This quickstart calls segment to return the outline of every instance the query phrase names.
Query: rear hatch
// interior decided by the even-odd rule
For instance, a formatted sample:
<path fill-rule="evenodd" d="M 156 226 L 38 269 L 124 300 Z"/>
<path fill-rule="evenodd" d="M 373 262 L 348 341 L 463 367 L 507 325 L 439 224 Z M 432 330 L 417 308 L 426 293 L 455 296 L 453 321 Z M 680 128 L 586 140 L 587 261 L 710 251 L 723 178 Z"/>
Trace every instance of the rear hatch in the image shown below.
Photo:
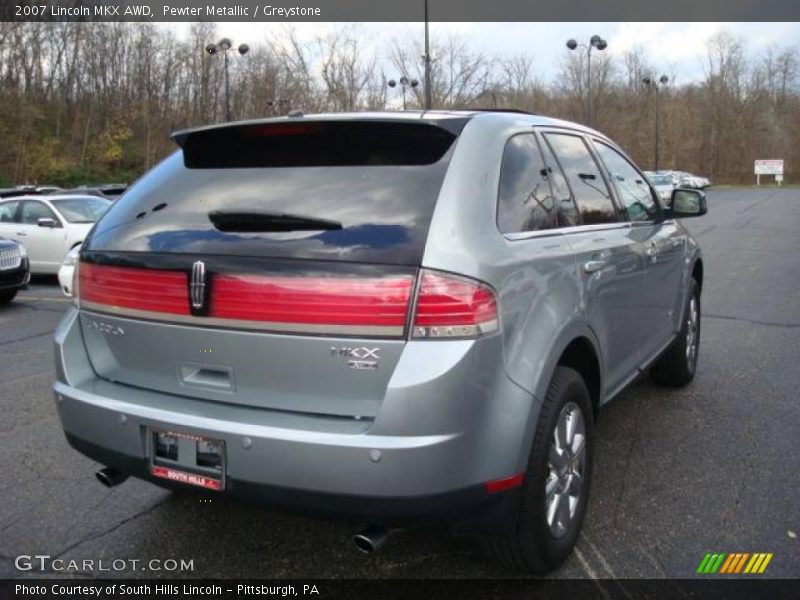
<path fill-rule="evenodd" d="M 153 390 L 263 408 L 341 416 L 375 417 L 408 335 L 410 311 L 428 228 L 458 132 L 466 121 L 331 121 L 301 119 L 237 124 L 175 134 L 181 148 L 134 185 L 100 221 L 81 251 L 78 290 L 84 339 L 96 374 L 109 380 Z"/>

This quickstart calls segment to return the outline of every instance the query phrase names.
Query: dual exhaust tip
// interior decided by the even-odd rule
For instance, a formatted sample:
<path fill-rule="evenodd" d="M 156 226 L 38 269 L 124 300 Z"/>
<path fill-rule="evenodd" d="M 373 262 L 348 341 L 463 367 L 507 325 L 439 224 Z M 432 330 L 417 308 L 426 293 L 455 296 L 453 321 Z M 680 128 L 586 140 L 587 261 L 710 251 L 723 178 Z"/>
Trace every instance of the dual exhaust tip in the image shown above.
<path fill-rule="evenodd" d="M 385 527 L 377 525 L 369 525 L 360 532 L 353 536 L 353 541 L 359 551 L 365 554 L 372 554 L 379 550 L 385 543 L 388 539 L 389 533 Z M 97 479 L 108 488 L 112 488 L 122 483 L 128 479 L 128 475 L 109 467 L 98 470 L 95 474 Z"/>

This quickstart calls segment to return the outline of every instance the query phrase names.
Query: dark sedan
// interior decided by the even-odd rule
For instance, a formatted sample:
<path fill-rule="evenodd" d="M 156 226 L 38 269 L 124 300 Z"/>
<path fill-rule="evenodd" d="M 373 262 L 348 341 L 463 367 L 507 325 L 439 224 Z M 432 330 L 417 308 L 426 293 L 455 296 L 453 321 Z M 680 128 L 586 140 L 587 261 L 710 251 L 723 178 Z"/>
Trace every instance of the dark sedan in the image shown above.
<path fill-rule="evenodd" d="M 0 306 L 9 302 L 16 296 L 18 290 L 24 287 L 28 284 L 30 277 L 29 261 L 24 247 L 16 242 L 5 238 L 0 238 Z"/>

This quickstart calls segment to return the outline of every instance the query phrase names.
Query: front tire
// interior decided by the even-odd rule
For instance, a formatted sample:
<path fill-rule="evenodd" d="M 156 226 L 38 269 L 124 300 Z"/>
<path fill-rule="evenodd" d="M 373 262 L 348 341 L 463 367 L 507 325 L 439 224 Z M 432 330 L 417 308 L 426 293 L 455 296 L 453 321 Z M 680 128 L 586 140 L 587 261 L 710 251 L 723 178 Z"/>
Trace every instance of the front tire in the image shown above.
<path fill-rule="evenodd" d="M 659 359 L 655 362 L 650 371 L 651 377 L 656 384 L 669 387 L 683 387 L 692 381 L 696 371 L 699 349 L 701 317 L 700 290 L 696 281 L 693 277 L 690 281 L 689 292 L 684 311 L 682 327 L 676 339 Z"/>
<path fill-rule="evenodd" d="M 560 365 L 555 371 L 542 406 L 522 490 L 513 534 L 506 537 L 490 538 L 484 541 L 484 550 L 490 558 L 506 569 L 541 574 L 557 569 L 567 558 L 575 545 L 586 510 L 592 470 L 593 421 L 590 395 L 583 379 L 578 371 Z"/>
<path fill-rule="evenodd" d="M 12 301 L 16 295 L 18 290 L 14 289 L 11 290 L 0 292 L 0 305 L 6 304 Z"/>

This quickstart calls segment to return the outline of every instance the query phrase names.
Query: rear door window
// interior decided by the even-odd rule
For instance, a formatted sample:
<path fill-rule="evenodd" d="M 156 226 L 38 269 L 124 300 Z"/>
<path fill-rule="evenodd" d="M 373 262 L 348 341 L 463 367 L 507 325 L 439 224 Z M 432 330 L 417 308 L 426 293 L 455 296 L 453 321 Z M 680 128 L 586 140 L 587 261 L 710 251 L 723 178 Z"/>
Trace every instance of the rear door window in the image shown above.
<path fill-rule="evenodd" d="M 560 164 L 570 187 L 580 214 L 582 225 L 618 222 L 618 216 L 609 190 L 599 168 L 583 138 L 577 135 L 556 133 L 546 133 L 545 136 Z"/>
<path fill-rule="evenodd" d="M 548 172 L 543 160 L 533 133 L 517 134 L 509 139 L 505 147 L 502 162 L 498 198 L 498 210 L 497 217 L 498 227 L 502 233 L 513 233 L 551 229 L 558 226 L 557 212 L 549 181 Z"/>

